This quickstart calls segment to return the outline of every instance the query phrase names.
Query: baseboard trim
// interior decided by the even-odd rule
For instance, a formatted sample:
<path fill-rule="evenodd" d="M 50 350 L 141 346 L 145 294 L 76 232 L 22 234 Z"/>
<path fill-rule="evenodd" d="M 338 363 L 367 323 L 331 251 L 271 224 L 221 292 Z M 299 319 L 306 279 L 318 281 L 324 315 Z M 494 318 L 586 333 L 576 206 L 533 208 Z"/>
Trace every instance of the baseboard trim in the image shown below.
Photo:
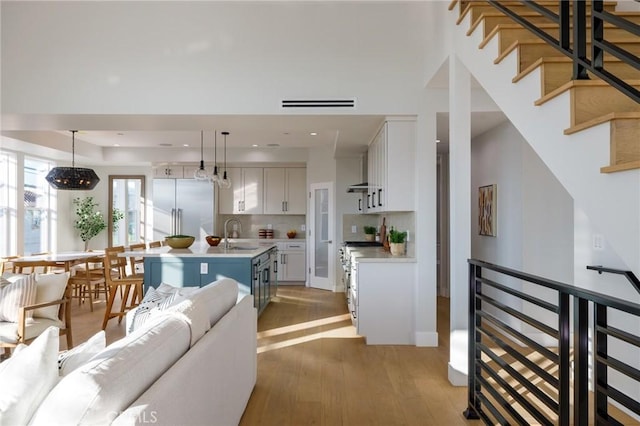
<path fill-rule="evenodd" d="M 421 347 L 438 347 L 438 332 L 415 332 L 415 338 L 416 346 Z"/>
<path fill-rule="evenodd" d="M 468 386 L 468 375 L 455 369 L 449 362 L 448 364 L 448 378 L 450 383 L 454 386 Z"/>

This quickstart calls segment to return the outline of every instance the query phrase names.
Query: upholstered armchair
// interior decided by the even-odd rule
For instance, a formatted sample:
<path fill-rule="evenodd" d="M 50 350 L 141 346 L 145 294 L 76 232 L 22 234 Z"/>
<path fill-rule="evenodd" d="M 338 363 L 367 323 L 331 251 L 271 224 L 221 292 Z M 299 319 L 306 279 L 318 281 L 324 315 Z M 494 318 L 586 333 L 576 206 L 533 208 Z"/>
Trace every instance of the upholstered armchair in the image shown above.
<path fill-rule="evenodd" d="M 69 289 L 67 285 L 69 277 L 69 272 L 57 274 L 3 274 L 3 281 L 0 285 L 0 348 L 4 348 L 4 353 L 7 357 L 13 348 L 19 344 L 30 342 L 51 326 L 58 328 L 60 335 L 66 335 L 66 342 L 69 349 L 73 346 L 72 342 Z"/>

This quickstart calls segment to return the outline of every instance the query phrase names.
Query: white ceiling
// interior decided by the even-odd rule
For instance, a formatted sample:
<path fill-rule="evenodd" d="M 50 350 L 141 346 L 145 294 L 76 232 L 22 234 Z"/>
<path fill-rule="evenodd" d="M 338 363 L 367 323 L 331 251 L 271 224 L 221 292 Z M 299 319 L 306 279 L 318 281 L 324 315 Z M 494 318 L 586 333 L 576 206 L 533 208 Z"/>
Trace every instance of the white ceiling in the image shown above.
<path fill-rule="evenodd" d="M 374 115 L 261 115 L 243 116 L 239 115 L 219 116 L 145 116 L 123 115 L 93 116 L 67 116 L 49 117 L 30 116 L 27 123 L 23 117 L 3 117 L 3 134 L 13 138 L 39 144 L 54 136 L 61 149 L 69 150 L 71 145 L 64 146 L 71 136 L 68 130 L 49 130 L 54 129 L 78 129 L 75 142 L 83 142 L 100 147 L 113 147 L 159 149 L 188 147 L 198 149 L 200 145 L 200 130 L 204 130 L 204 148 L 211 149 L 214 145 L 214 135 L 217 131 L 218 150 L 222 150 L 224 140 L 221 131 L 228 131 L 227 148 L 252 148 L 254 144 L 261 148 L 284 148 L 335 147 L 336 155 L 364 152 L 385 117 Z M 475 137 L 507 120 L 501 112 L 473 112 L 471 118 L 471 136 Z M 441 141 L 440 150 L 449 143 L 449 113 L 437 113 L 437 138 Z"/>

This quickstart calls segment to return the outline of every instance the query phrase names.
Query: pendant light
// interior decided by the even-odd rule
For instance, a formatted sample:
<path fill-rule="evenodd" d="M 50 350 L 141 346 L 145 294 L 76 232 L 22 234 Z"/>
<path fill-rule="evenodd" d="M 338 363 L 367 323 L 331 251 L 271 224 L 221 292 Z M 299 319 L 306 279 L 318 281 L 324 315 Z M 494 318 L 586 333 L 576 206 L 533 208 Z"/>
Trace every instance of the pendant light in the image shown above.
<path fill-rule="evenodd" d="M 212 177 L 211 175 L 211 180 L 213 184 L 218 185 L 220 184 L 221 178 L 218 172 L 217 159 L 217 129 L 214 134 L 214 169 Z"/>
<path fill-rule="evenodd" d="M 93 190 L 100 180 L 94 170 L 87 168 L 75 168 L 75 134 L 78 130 L 69 130 L 72 134 L 72 167 L 55 167 L 51 169 L 45 178 L 53 188 L 60 190 Z"/>
<path fill-rule="evenodd" d="M 227 189 L 231 188 L 231 180 L 228 176 L 227 172 L 226 155 L 226 149 L 227 145 L 226 142 L 226 138 L 228 134 L 230 133 L 225 131 L 220 133 L 225 136 L 224 137 L 224 171 L 222 180 L 220 182 L 220 187 L 223 189 Z"/>
<path fill-rule="evenodd" d="M 198 169 L 194 172 L 194 179 L 203 181 L 205 180 L 209 180 L 209 175 L 204 166 L 203 155 L 203 132 L 201 129 L 201 156 L 200 165 Z"/>

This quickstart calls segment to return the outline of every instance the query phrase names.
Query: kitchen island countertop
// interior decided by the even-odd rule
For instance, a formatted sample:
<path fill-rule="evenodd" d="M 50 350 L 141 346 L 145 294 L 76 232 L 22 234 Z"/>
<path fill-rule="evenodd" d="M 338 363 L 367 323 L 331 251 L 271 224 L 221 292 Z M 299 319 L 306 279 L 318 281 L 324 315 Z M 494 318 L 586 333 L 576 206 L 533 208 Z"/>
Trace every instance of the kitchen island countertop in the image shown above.
<path fill-rule="evenodd" d="M 353 261 L 360 262 L 372 262 L 407 263 L 415 263 L 416 261 L 415 257 L 408 255 L 395 256 L 379 247 L 356 247 L 347 249 Z"/>
<path fill-rule="evenodd" d="M 119 257 L 214 257 L 252 258 L 258 256 L 263 253 L 276 246 L 276 244 L 267 245 L 263 244 L 259 245 L 245 244 L 231 244 L 229 249 L 225 249 L 222 243 L 214 247 L 210 246 L 206 243 L 194 243 L 191 247 L 184 249 L 174 249 L 168 246 L 143 250 L 119 252 Z"/>

